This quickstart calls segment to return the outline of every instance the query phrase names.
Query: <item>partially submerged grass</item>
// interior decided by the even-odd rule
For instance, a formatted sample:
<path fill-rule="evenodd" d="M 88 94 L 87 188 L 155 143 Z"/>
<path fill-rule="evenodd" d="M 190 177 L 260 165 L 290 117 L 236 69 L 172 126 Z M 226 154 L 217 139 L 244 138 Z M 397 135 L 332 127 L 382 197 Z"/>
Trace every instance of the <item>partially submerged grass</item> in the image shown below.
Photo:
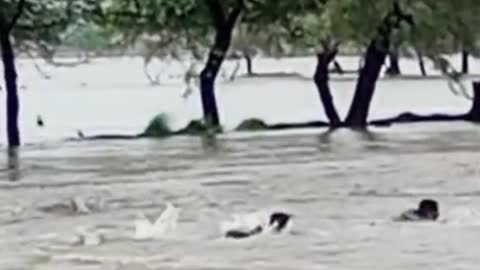
<path fill-rule="evenodd" d="M 168 117 L 164 112 L 155 116 L 149 123 L 144 132 L 136 135 L 110 134 L 97 135 L 93 136 L 85 136 L 82 131 L 78 130 L 78 135 L 81 140 L 122 140 L 144 138 L 164 138 L 177 135 L 184 135 L 208 137 L 213 137 L 217 134 L 223 132 L 222 127 L 214 126 L 203 120 L 191 120 L 186 127 L 177 131 L 172 130 L 170 126 Z M 244 120 L 235 130 L 238 131 L 254 131 L 267 130 L 270 128 L 263 120 L 255 118 Z"/>
<path fill-rule="evenodd" d="M 140 137 L 161 138 L 176 135 L 206 136 L 212 136 L 223 131 L 221 127 L 217 127 L 210 125 L 203 120 L 194 120 L 190 121 L 186 127 L 179 130 L 178 131 L 174 131 L 170 128 L 168 116 L 166 114 L 162 113 L 155 116 L 149 123 L 149 124 L 145 130 Z M 235 130 L 236 131 L 259 131 L 268 129 L 268 126 L 262 119 L 254 118 L 243 120 Z"/>
<path fill-rule="evenodd" d="M 192 120 L 186 127 L 176 132 L 176 134 L 187 135 L 195 135 L 199 136 L 206 135 L 211 135 L 222 132 L 222 128 L 209 125 L 202 120 Z"/>
<path fill-rule="evenodd" d="M 166 137 L 172 135 L 173 133 L 169 125 L 168 118 L 167 114 L 161 113 L 163 114 L 159 114 L 152 119 L 149 124 L 145 130 L 143 134 L 143 136 L 148 137 Z"/>
<path fill-rule="evenodd" d="M 255 131 L 266 130 L 268 129 L 268 125 L 261 119 L 256 118 L 253 118 L 242 121 L 239 125 L 235 130 L 238 131 Z"/>

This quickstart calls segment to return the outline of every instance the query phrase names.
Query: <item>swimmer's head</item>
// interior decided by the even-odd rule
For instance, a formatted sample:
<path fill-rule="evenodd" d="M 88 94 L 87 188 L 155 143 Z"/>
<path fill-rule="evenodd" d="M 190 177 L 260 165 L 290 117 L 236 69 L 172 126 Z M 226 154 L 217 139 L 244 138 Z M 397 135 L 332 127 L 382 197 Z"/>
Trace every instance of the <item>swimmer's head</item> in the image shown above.
<path fill-rule="evenodd" d="M 275 231 L 279 232 L 283 230 L 287 225 L 291 216 L 292 215 L 280 212 L 275 212 L 270 215 L 270 219 L 269 224 Z"/>
<path fill-rule="evenodd" d="M 420 202 L 420 203 L 417 211 L 420 217 L 427 219 L 436 220 L 439 216 L 438 204 L 435 200 L 429 199 L 425 199 Z"/>

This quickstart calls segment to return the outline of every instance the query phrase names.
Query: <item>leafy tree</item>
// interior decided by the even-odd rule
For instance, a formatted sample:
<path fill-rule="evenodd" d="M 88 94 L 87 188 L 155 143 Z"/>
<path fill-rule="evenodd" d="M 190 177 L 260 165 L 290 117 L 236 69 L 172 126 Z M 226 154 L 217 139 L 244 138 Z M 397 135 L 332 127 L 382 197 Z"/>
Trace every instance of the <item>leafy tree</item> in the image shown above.
<path fill-rule="evenodd" d="M 89 12 L 93 12 L 98 7 L 99 1 L 91 0 L 17 0 L 15 1 L 0 1 L 0 41 L 6 90 L 7 114 L 7 131 L 8 145 L 10 149 L 14 149 L 20 145 L 20 134 L 18 126 L 19 101 L 17 89 L 17 74 L 15 62 L 15 53 L 14 46 L 20 48 L 28 49 L 60 44 L 62 40 L 60 35 L 68 26 L 71 23 L 78 20 Z"/>
<path fill-rule="evenodd" d="M 144 59 L 144 71 L 147 77 L 152 84 L 158 84 L 159 80 L 158 76 L 153 76 L 148 73 L 148 66 L 154 58 L 166 59 L 167 57 L 178 58 L 181 50 L 187 50 L 187 44 L 193 32 L 189 28 L 187 17 L 195 18 L 195 1 L 162 1 L 150 0 L 142 1 L 120 0 L 112 2 L 104 8 L 101 24 L 113 34 L 114 38 L 114 45 L 126 48 L 124 49 L 133 47 L 139 49 Z"/>
<path fill-rule="evenodd" d="M 72 49 L 77 50 L 84 52 L 91 53 L 95 53 L 99 54 L 111 48 L 112 40 L 112 33 L 92 22 L 88 21 L 89 22 L 81 22 L 77 24 L 72 25 L 65 31 L 63 39 L 62 46 Z"/>
<path fill-rule="evenodd" d="M 210 49 L 203 69 L 200 75 L 201 100 L 205 119 L 209 126 L 220 127 L 220 122 L 214 90 L 214 84 L 222 64 L 230 47 L 234 27 L 244 7 L 244 0 L 147 0 L 143 1 L 127 0 L 120 0 L 113 3 L 106 8 L 104 13 L 105 23 L 121 31 L 124 42 L 135 42 L 144 37 L 157 37 L 158 45 L 152 47 L 162 49 L 172 45 L 178 50 L 182 49 L 186 51 L 191 51 L 194 44 L 206 44 Z M 149 55 L 155 55 L 155 49 Z M 148 56 L 147 60 L 152 59 Z"/>

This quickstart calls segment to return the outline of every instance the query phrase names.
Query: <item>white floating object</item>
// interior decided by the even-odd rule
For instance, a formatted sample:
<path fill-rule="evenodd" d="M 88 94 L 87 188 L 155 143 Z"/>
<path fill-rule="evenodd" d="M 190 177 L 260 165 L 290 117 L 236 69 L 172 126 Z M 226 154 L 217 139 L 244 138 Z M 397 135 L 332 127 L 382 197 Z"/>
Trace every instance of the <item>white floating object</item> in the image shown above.
<path fill-rule="evenodd" d="M 166 208 L 157 220 L 153 223 L 141 212 L 138 213 L 135 222 L 135 232 L 134 239 L 140 240 L 155 239 L 160 239 L 168 237 L 176 231 L 177 223 L 179 215 L 180 209 L 175 207 L 171 203 L 167 203 Z"/>

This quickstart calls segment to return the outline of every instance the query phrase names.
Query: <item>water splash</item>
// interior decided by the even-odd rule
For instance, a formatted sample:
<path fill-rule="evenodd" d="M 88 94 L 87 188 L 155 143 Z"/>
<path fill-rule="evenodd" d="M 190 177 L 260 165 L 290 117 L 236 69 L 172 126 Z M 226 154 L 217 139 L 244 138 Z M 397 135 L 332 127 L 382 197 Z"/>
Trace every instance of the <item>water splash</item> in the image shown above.
<path fill-rule="evenodd" d="M 176 231 L 177 225 L 180 209 L 175 207 L 174 205 L 168 202 L 164 211 L 155 222 L 151 222 L 145 215 L 145 213 L 139 212 L 135 221 L 135 230 L 134 239 L 138 240 L 157 239 L 162 239 L 172 235 Z"/>

